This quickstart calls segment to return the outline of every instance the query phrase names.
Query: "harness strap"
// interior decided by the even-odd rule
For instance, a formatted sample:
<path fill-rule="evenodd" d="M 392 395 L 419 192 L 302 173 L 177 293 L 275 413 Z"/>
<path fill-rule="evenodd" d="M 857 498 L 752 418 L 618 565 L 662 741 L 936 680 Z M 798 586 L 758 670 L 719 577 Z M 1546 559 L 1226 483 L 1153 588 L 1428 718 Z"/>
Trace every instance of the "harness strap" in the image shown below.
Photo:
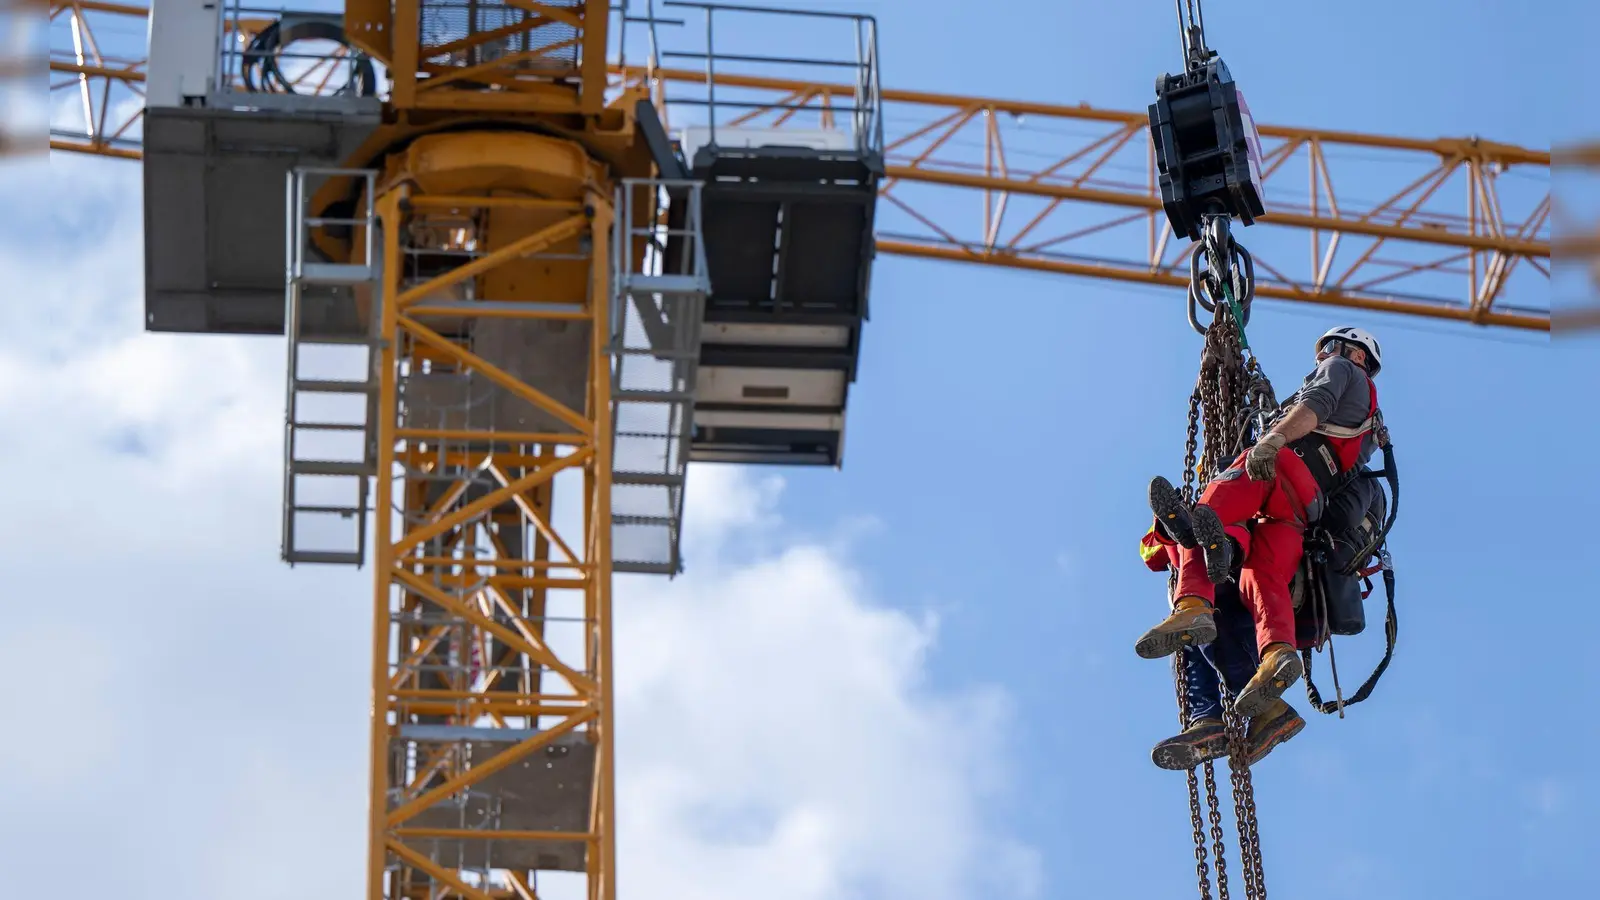
<path fill-rule="evenodd" d="M 1339 702 L 1324 702 L 1313 681 L 1312 668 L 1312 649 L 1302 650 L 1308 701 L 1313 708 L 1325 714 L 1338 713 L 1344 708 L 1367 699 L 1392 660 L 1397 638 L 1397 619 L 1394 600 L 1395 580 L 1392 568 L 1387 568 L 1382 572 L 1387 601 L 1385 629 L 1386 639 L 1386 649 L 1384 655 L 1372 673 L 1350 698 Z"/>
<path fill-rule="evenodd" d="M 1289 449 L 1304 462 L 1323 496 L 1330 497 L 1343 484 L 1344 480 L 1337 453 L 1328 438 L 1315 431 L 1288 444 Z"/>
<path fill-rule="evenodd" d="M 1320 424 L 1314 429 L 1315 433 L 1335 438 L 1352 439 L 1363 436 L 1369 432 L 1381 422 L 1381 414 L 1374 414 L 1355 426 L 1341 426 L 1329 424 Z"/>
<path fill-rule="evenodd" d="M 1375 382 L 1368 375 L 1369 397 L 1369 415 L 1366 419 L 1354 426 L 1340 426 L 1321 422 L 1313 432 L 1335 438 L 1352 439 L 1363 436 L 1382 424 L 1382 412 L 1378 405 Z"/>

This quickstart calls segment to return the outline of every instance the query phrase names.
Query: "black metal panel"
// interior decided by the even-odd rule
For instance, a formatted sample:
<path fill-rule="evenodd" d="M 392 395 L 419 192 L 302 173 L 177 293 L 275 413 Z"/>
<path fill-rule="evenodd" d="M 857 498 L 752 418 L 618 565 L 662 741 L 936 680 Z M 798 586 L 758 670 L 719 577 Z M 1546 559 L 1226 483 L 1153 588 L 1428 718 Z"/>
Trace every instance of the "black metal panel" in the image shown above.
<path fill-rule="evenodd" d="M 713 292 L 707 308 L 729 307 L 771 309 L 772 281 L 780 204 L 776 202 L 748 202 L 734 194 L 707 190 L 703 197 L 703 229 L 707 263 Z"/>
<path fill-rule="evenodd" d="M 156 332 L 282 335 L 285 318 L 286 175 L 296 164 L 337 165 L 376 125 L 376 115 L 284 110 L 241 111 L 206 107 L 150 108 L 144 118 L 145 329 Z M 302 305 L 302 319 L 309 334 L 357 333 L 360 329 L 346 289 L 308 293 Z"/>
<path fill-rule="evenodd" d="M 820 324 L 812 316 L 823 315 L 848 319 L 838 324 L 857 324 L 866 316 L 873 248 L 871 231 L 876 197 L 875 182 L 845 185 L 786 181 L 774 176 L 752 181 L 708 180 L 704 195 L 706 249 L 712 285 L 707 311 L 708 321 L 735 310 L 764 312 L 773 320 L 796 324 Z M 696 170 L 697 178 L 710 176 L 709 170 Z"/>
<path fill-rule="evenodd" d="M 756 179 L 767 181 L 850 183 L 863 184 L 876 181 L 883 171 L 882 161 L 875 157 L 864 157 L 852 152 L 818 150 L 801 147 L 784 147 L 728 148 L 707 146 L 697 150 L 693 163 L 694 170 L 708 181 L 721 178 Z"/>
<path fill-rule="evenodd" d="M 842 313 L 858 317 L 864 317 L 863 270 L 869 266 L 871 258 L 863 255 L 863 236 L 870 220 L 868 208 L 858 204 L 790 202 L 785 209 L 788 265 L 784 269 L 778 295 L 788 304 L 804 312 Z"/>
<path fill-rule="evenodd" d="M 744 345 L 703 343 L 699 359 L 701 367 L 732 367 L 784 369 L 839 370 L 853 378 L 856 355 L 854 346 L 842 348 L 776 347 L 765 345 Z"/>
<path fill-rule="evenodd" d="M 822 431 L 729 428 L 708 427 L 697 425 L 690 451 L 690 461 L 710 461 L 778 465 L 838 465 L 842 437 L 838 432 Z"/>

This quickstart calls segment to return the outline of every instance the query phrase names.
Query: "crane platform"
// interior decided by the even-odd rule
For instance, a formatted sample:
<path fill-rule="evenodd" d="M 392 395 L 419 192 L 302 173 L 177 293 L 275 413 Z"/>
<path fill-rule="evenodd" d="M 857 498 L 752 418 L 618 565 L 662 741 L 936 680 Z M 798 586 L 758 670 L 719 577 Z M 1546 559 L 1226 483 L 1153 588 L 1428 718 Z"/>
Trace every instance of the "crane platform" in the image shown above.
<path fill-rule="evenodd" d="M 297 167 L 339 167 L 380 124 L 382 105 L 371 81 L 371 60 L 353 55 L 345 65 L 345 82 L 319 91 L 270 90 L 265 68 L 273 57 L 255 47 L 264 32 L 285 43 L 303 36 L 324 41 L 343 32 L 343 15 L 318 12 L 288 12 L 254 33 L 236 9 L 198 0 L 152 0 L 150 16 L 150 57 L 143 136 L 146 330 L 158 332 L 282 335 L 285 331 L 286 181 Z M 360 334 L 363 326 L 351 316 L 350 286 L 331 281 L 306 287 L 300 311 L 302 329 L 315 336 Z"/>
<path fill-rule="evenodd" d="M 747 105 L 707 78 L 703 97 L 669 97 L 667 103 L 702 107 L 705 121 L 684 126 L 676 135 L 682 174 L 703 183 L 703 229 L 710 284 L 701 336 L 690 461 L 793 465 L 841 465 L 848 395 L 856 376 L 864 323 L 868 317 L 876 201 L 884 166 L 875 23 L 869 16 L 706 6 L 693 3 L 667 3 L 704 10 L 707 37 L 704 52 L 667 52 L 664 57 L 697 59 L 713 70 L 719 58 L 714 26 L 721 16 L 804 16 L 847 25 L 854 37 L 855 61 L 769 56 L 743 51 L 733 57 L 747 64 L 768 62 L 794 68 L 823 66 L 852 73 L 855 102 L 833 107 L 819 129 L 749 127 L 730 117 Z"/>

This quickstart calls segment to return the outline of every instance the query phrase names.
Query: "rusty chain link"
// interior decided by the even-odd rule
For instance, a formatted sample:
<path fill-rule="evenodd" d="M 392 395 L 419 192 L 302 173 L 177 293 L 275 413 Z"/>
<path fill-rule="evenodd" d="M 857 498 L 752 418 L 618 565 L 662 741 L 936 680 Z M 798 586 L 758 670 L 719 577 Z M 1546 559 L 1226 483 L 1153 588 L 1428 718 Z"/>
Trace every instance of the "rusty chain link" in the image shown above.
<path fill-rule="evenodd" d="M 1203 763 L 1204 775 L 1209 813 L 1210 830 L 1217 869 L 1217 881 L 1220 900 L 1229 900 L 1229 894 L 1224 856 L 1224 835 L 1213 760 L 1208 760 Z"/>
<path fill-rule="evenodd" d="M 1203 820 L 1202 820 L 1196 772 L 1191 768 L 1186 773 L 1194 843 L 1195 847 L 1196 873 L 1201 900 L 1212 900 Z M 1174 654 L 1172 665 L 1178 700 L 1180 730 L 1187 728 L 1188 712 L 1187 695 L 1184 685 L 1180 654 Z M 1228 900 L 1222 866 L 1222 848 L 1219 841 L 1216 848 L 1220 882 L 1221 900 Z M 1208 764 L 1208 790 L 1214 790 L 1214 784 L 1210 783 L 1210 773 Z M 1215 806 L 1215 797 L 1210 797 L 1213 807 Z"/>
<path fill-rule="evenodd" d="M 1214 479 L 1254 442 L 1254 434 L 1277 407 L 1273 388 L 1243 340 L 1242 323 L 1236 322 L 1233 305 L 1217 303 L 1213 321 L 1205 333 L 1199 377 L 1190 399 L 1182 493 L 1185 503 L 1192 506 L 1199 498 L 1198 485 Z M 1266 892 L 1244 723 L 1233 713 L 1231 692 L 1224 683 L 1221 688 L 1225 728 L 1228 739 L 1230 778 L 1240 845 L 1240 866 L 1248 900 L 1265 900 Z M 1228 900 L 1220 814 L 1212 761 L 1203 763 L 1220 900 Z M 1209 900 L 1209 885 L 1204 864 L 1205 851 L 1195 771 L 1190 769 L 1188 779 L 1201 897 Z M 1175 681 L 1183 725 L 1187 727 L 1187 702 L 1179 657 L 1174 658 Z M 1207 246 L 1201 252 L 1212 253 L 1217 249 Z"/>
<path fill-rule="evenodd" d="M 1220 823 L 1221 819 L 1213 763 L 1209 760 L 1204 763 L 1206 797 L 1211 828 L 1212 846 L 1217 872 L 1217 887 L 1220 900 L 1230 900 L 1227 885 L 1225 856 Z M 1212 900 L 1206 860 L 1207 853 L 1205 827 L 1202 818 L 1196 773 L 1191 767 L 1186 774 L 1195 849 L 1197 879 L 1202 900 Z M 1197 465 L 1200 396 L 1197 390 L 1191 397 L 1183 480 L 1183 494 L 1186 504 L 1194 502 Z M 1173 656 L 1173 674 L 1179 709 L 1180 730 L 1187 729 L 1190 723 L 1181 652 Z M 1176 587 L 1175 574 L 1171 588 Z"/>

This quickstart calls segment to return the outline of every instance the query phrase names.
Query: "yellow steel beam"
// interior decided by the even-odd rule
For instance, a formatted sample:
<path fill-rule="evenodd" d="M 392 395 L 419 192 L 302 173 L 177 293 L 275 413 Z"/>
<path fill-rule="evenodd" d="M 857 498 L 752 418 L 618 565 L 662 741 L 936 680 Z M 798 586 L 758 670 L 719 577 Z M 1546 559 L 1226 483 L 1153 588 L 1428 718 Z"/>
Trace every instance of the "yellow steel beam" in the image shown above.
<path fill-rule="evenodd" d="M 1532 330 L 1549 330 L 1549 152 L 1474 138 L 1420 139 L 1269 125 L 1261 125 L 1268 212 L 1255 226 L 1235 233 L 1255 255 L 1259 297 Z M 884 253 L 1062 273 L 1153 285 L 1185 286 L 1191 244 L 1174 237 L 1163 213 L 1144 112 L 888 89 L 882 92 L 886 165 L 876 245 Z M 718 120 L 750 127 L 826 127 L 837 106 L 855 102 L 855 87 L 716 71 L 717 94 L 758 108 Z M 659 84 L 704 85 L 703 70 L 629 68 L 624 79 L 654 76 Z M 1522 180 L 1508 188 L 1502 176 L 1513 169 Z M 1296 187 L 1285 181 L 1297 168 L 1306 180 Z"/>
<path fill-rule="evenodd" d="M 49 0 L 50 47 L 49 51 L 50 93 L 52 100 L 63 94 L 77 94 L 74 109 L 78 121 L 54 130 L 49 143 L 51 149 L 129 159 L 140 159 L 140 142 L 137 132 L 142 116 L 147 47 L 142 39 L 129 40 L 128 27 L 136 19 L 141 27 L 148 11 L 143 6 L 94 0 Z"/>
<path fill-rule="evenodd" d="M 1423 139 L 1266 124 L 1259 128 L 1266 144 L 1269 214 L 1240 237 L 1257 256 L 1260 297 L 1532 330 L 1549 330 L 1549 151 L 1474 138 Z M 1029 269 L 1155 285 L 1183 284 L 1190 246 L 1172 235 L 1162 214 L 1142 112 L 894 89 L 883 91 L 888 169 L 882 196 L 891 210 L 916 226 L 913 233 L 880 227 L 878 248 L 886 253 Z M 739 99 L 804 108 L 741 112 L 739 124 L 796 127 L 833 124 L 836 106 L 852 102 L 854 87 L 717 70 L 716 84 L 744 92 Z M 431 108 L 558 112 L 564 103 L 592 104 L 596 54 L 587 32 L 580 59 L 583 86 L 576 100 L 541 94 L 446 90 L 416 92 L 425 82 L 396 82 L 394 102 Z M 135 86 L 142 77 L 143 60 L 76 57 L 65 47 L 52 55 L 52 68 L 82 84 Z M 56 139 L 55 148 L 135 159 L 125 123 L 97 122 L 84 140 Z M 1383 157 L 1376 164 L 1417 176 L 1386 199 L 1355 199 L 1369 179 L 1359 154 Z M 52 15 L 143 15 L 135 5 L 52 0 Z M 704 84 L 704 71 L 654 69 L 658 83 Z M 1512 169 L 1533 181 L 1518 202 L 1500 176 Z M 605 20 L 599 0 L 583 0 L 581 18 L 589 30 Z M 548 5 L 520 0 L 516 5 L 559 25 Z M 1025 119 L 1034 145 L 1021 148 L 1018 130 L 1000 124 Z M 982 217 L 962 215 L 967 196 L 982 193 Z M 1307 176 L 1304 187 L 1290 188 L 1283 181 L 1297 168 Z M 1027 224 L 1007 230 L 1007 216 L 1028 216 Z M 634 80 L 646 74 L 635 67 L 612 73 Z M 415 12 L 417 0 L 398 0 L 395 8 Z M 396 54 L 406 55 L 404 35 L 396 30 Z M 411 42 L 410 53 L 437 52 Z M 1298 254 L 1285 241 L 1304 241 Z M 1125 252 L 1142 243 L 1144 253 Z"/>
<path fill-rule="evenodd" d="M 880 252 L 913 258 L 984 264 L 1030 271 L 1099 278 L 1128 283 L 1161 285 L 1181 289 L 1188 285 L 1188 277 L 1169 273 L 1148 273 L 1107 265 L 999 254 L 985 254 L 981 251 L 881 239 L 876 243 Z M 1470 315 L 1433 304 L 1351 296 L 1336 297 L 1326 293 L 1312 292 L 1299 293 L 1286 289 L 1268 285 L 1256 288 L 1260 297 L 1453 321 L 1473 321 Z M 1549 314 L 1539 314 L 1490 311 L 1475 319 L 1479 324 L 1530 330 L 1549 330 Z"/>

